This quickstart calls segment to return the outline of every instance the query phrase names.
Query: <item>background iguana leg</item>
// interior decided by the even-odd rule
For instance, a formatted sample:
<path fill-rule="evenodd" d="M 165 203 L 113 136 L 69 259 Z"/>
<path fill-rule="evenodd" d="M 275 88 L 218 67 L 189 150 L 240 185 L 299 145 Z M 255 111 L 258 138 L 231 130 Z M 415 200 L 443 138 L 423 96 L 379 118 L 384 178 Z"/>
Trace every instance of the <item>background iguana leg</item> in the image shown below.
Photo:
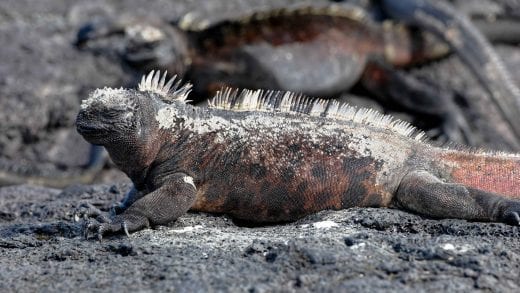
<path fill-rule="evenodd" d="M 121 202 L 113 205 L 112 208 L 115 215 L 120 214 L 130 206 L 136 201 L 146 195 L 146 193 L 142 191 L 138 191 L 135 187 L 132 187 L 125 195 L 125 196 Z"/>
<path fill-rule="evenodd" d="M 471 220 L 476 220 L 499 221 L 514 225 L 520 225 L 520 201 L 511 200 L 497 195 L 473 188 L 469 188 L 463 185 L 450 183 L 445 183 L 435 176 L 425 171 L 414 171 L 404 177 L 397 192 L 395 200 L 397 205 L 406 209 L 429 216 L 441 218 L 459 218 Z"/>
<path fill-rule="evenodd" d="M 106 212 L 101 211 L 100 209 L 96 207 L 93 204 L 86 202 L 80 204 L 76 210 L 74 211 L 74 215 L 75 221 L 80 221 L 78 220 L 82 218 L 86 219 L 91 218 L 96 218 L 97 221 L 102 222 L 108 222 L 110 221 L 109 214 Z"/>
<path fill-rule="evenodd" d="M 147 194 L 133 203 L 125 210 L 120 214 L 113 217 L 109 223 L 92 223 L 86 228 L 88 231 L 95 231 L 100 240 L 105 233 L 128 232 L 136 231 L 154 225 L 163 225 L 173 221 L 183 214 L 187 212 L 194 202 L 196 195 L 196 189 L 192 181 L 192 178 L 184 174 L 176 173 L 165 178 L 162 186 L 154 191 Z"/>
<path fill-rule="evenodd" d="M 398 106 L 419 114 L 425 114 L 440 120 L 440 133 L 443 141 L 452 141 L 469 145 L 475 145 L 476 140 L 470 128 L 467 120 L 454 100 L 454 93 L 448 90 L 440 89 L 434 85 L 418 79 L 413 76 L 393 67 L 378 59 L 369 61 L 361 80 L 364 87 L 379 99 L 382 103 L 386 103 L 393 107 Z"/>
<path fill-rule="evenodd" d="M 394 18 L 428 31 L 436 35 L 448 44 L 457 55 L 470 69 L 490 95 L 490 105 L 494 105 L 501 114 L 501 118 L 515 136 L 508 144 L 511 149 L 516 150 L 520 149 L 520 91 L 516 86 L 500 58 L 489 43 L 465 15 L 457 13 L 456 9 L 445 1 L 407 0 L 382 0 L 381 2 L 384 12 Z"/>

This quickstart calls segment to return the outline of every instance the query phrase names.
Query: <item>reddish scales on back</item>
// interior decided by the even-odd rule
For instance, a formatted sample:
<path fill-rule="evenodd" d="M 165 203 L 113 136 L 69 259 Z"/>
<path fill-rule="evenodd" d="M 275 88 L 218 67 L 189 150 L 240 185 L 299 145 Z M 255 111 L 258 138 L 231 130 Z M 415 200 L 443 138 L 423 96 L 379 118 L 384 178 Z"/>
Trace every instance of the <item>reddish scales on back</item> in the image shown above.
<path fill-rule="evenodd" d="M 381 59 L 398 66 L 409 65 L 435 59 L 447 54 L 449 49 L 446 45 L 427 33 L 413 33 L 407 28 L 389 21 L 382 25 L 373 21 L 365 11 L 354 5 L 341 5 L 326 3 L 303 4 L 300 3 L 277 9 L 261 10 L 248 14 L 226 18 L 222 20 L 201 20 L 191 14 L 186 15 L 179 22 L 180 34 L 184 33 L 188 46 L 176 61 L 170 68 L 184 68 L 185 77 L 197 81 L 195 85 L 195 96 L 211 95 L 224 86 L 247 88 L 271 88 L 302 92 L 306 94 L 333 95 L 350 88 L 362 75 L 367 63 L 373 59 Z"/>

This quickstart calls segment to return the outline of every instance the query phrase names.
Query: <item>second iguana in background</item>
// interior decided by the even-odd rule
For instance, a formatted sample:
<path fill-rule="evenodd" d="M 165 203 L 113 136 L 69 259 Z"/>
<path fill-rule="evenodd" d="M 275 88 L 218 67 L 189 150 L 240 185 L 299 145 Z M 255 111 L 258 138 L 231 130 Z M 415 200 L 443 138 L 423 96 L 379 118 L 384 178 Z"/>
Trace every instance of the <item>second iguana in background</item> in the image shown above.
<path fill-rule="evenodd" d="M 434 147 L 425 142 L 423 133 L 406 123 L 370 110 L 358 109 L 333 101 L 308 98 L 288 92 L 222 90 L 212 101 L 209 108 L 194 107 L 185 101 L 192 85 L 173 85 L 173 79 L 166 83 L 166 74 L 152 73 L 142 79 L 138 90 L 105 88 L 94 91 L 83 103 L 76 122 L 78 132 L 91 143 L 104 146 L 117 166 L 129 176 L 135 186 L 116 209 L 117 215 L 109 217 L 92 207 L 83 210 L 85 216 L 98 216 L 101 222 L 89 221 L 85 233 L 95 232 L 100 239 L 107 232 L 133 232 L 150 226 L 168 224 L 189 210 L 228 214 L 235 218 L 258 223 L 292 221 L 309 214 L 328 209 L 338 210 L 353 207 L 396 207 L 433 217 L 505 222 L 520 225 L 520 155 L 458 150 Z"/>
<path fill-rule="evenodd" d="M 76 46 L 103 55 L 112 56 L 128 65 L 145 71 L 156 68 L 169 70 L 195 83 L 190 99 L 197 101 L 212 96 L 223 86 L 257 89 L 272 89 L 299 92 L 312 96 L 333 98 L 357 85 L 381 102 L 385 108 L 399 108 L 415 115 L 419 125 L 437 125 L 441 138 L 475 146 L 485 145 L 508 151 L 520 152 L 520 92 L 508 70 L 486 38 L 474 27 L 468 18 L 444 1 L 414 0 L 375 0 L 371 1 L 349 1 L 342 3 L 305 2 L 290 4 L 281 1 L 273 7 L 253 6 L 245 11 L 239 9 L 226 12 L 188 13 L 173 23 L 166 22 L 155 14 L 149 18 L 121 16 L 100 22 L 89 23 L 78 32 Z M 421 80 L 398 68 L 416 68 L 416 65 L 438 60 L 452 49 L 488 93 L 475 98 L 465 95 L 461 101 L 453 93 L 434 81 Z M 460 105 L 468 104 L 466 113 L 461 112 Z M 457 75 L 461 73 L 450 71 L 442 74 Z M 486 123 L 468 123 L 477 119 Z"/>

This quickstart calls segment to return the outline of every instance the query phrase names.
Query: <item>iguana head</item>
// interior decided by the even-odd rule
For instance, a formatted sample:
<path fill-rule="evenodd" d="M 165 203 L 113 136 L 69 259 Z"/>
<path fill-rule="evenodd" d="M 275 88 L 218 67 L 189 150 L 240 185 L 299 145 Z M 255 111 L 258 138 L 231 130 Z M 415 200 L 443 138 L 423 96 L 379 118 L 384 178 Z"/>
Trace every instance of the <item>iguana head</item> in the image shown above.
<path fill-rule="evenodd" d="M 157 67 L 166 68 L 180 76 L 184 74 L 187 66 L 191 63 L 188 52 L 188 41 L 185 32 L 174 26 L 158 18 L 149 18 L 135 17 L 123 15 L 115 20 L 103 20 L 87 23 L 79 30 L 76 37 L 75 44 L 78 48 L 96 53 L 102 53 L 114 57 L 120 57 L 127 63 L 132 66 L 137 67 L 143 70 L 148 70 L 152 67 Z"/>
<path fill-rule="evenodd" d="M 119 89 L 105 88 L 96 90 L 90 94 L 88 99 L 84 100 L 81 105 L 81 109 L 76 120 L 76 126 L 79 133 L 91 143 L 103 145 L 110 140 L 117 140 L 122 137 L 139 132 L 140 123 L 138 121 L 141 109 L 138 92 L 125 89 Z"/>
<path fill-rule="evenodd" d="M 174 84 L 175 77 L 166 83 L 166 73 L 161 77 L 160 72 L 153 72 L 143 77 L 137 90 L 120 88 L 116 89 L 110 88 L 98 89 L 91 93 L 87 99 L 83 100 L 76 121 L 77 131 L 88 141 L 93 144 L 108 146 L 117 143 L 122 143 L 128 146 L 144 144 L 151 139 L 152 134 L 157 132 L 159 127 L 155 118 L 158 110 L 174 103 L 179 103 L 183 105 L 191 88 L 190 84 L 180 86 L 180 80 Z"/>

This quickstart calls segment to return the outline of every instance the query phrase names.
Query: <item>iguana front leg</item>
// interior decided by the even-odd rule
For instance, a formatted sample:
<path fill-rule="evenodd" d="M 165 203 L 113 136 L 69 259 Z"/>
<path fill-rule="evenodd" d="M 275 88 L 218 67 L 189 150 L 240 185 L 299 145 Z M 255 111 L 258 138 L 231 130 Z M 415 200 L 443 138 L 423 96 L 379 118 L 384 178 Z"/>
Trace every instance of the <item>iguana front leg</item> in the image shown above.
<path fill-rule="evenodd" d="M 437 177 L 425 171 L 414 171 L 405 176 L 402 181 L 396 194 L 395 203 L 399 206 L 412 211 L 429 216 L 440 218 L 459 218 L 471 220 L 498 221 L 514 225 L 520 225 L 520 201 L 512 200 L 499 195 L 468 187 L 460 184 L 448 183 L 443 182 Z"/>
<path fill-rule="evenodd" d="M 141 197 L 131 204 L 119 215 L 114 215 L 110 221 L 105 223 L 92 222 L 88 224 L 86 234 L 90 232 L 95 232 L 101 241 L 103 234 L 110 233 L 124 232 L 126 233 L 136 231 L 150 226 L 167 224 L 177 219 L 178 217 L 187 212 L 194 202 L 196 197 L 196 189 L 192 177 L 182 173 L 176 173 L 165 178 L 163 185 L 159 188 Z"/>

